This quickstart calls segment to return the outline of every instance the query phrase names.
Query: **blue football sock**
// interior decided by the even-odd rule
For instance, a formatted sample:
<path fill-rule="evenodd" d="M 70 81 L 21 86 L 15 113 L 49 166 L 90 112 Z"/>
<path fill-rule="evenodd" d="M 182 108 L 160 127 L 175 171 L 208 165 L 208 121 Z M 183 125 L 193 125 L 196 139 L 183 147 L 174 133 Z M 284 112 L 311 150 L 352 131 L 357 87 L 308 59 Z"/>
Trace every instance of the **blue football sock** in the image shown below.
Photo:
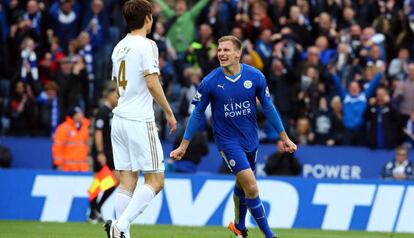
<path fill-rule="evenodd" d="M 245 219 L 247 211 L 247 207 L 246 202 L 245 195 L 242 189 L 235 186 L 234 189 L 233 199 L 235 207 L 235 220 L 234 220 L 236 228 L 240 230 L 246 230 L 245 223 Z"/>
<path fill-rule="evenodd" d="M 258 197 L 252 199 L 250 198 L 245 198 L 247 206 L 249 209 L 251 214 L 254 218 L 261 231 L 264 233 L 266 238 L 270 238 L 273 237 L 273 233 L 269 227 L 264 207 L 260 198 L 257 196 Z"/>

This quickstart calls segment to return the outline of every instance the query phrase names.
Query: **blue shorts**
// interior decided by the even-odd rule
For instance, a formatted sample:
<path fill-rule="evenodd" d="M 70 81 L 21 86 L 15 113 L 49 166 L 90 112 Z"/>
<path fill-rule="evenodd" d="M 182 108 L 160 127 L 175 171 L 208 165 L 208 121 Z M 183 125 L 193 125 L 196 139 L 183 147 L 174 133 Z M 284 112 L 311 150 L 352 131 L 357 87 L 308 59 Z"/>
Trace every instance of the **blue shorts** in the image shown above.
<path fill-rule="evenodd" d="M 230 147 L 232 148 L 227 148 L 223 150 L 220 150 L 220 153 L 227 165 L 231 172 L 235 175 L 239 172 L 246 169 L 251 169 L 255 171 L 256 160 L 257 154 L 257 149 L 253 150 L 252 152 L 248 152 L 244 151 L 241 147 Z"/>

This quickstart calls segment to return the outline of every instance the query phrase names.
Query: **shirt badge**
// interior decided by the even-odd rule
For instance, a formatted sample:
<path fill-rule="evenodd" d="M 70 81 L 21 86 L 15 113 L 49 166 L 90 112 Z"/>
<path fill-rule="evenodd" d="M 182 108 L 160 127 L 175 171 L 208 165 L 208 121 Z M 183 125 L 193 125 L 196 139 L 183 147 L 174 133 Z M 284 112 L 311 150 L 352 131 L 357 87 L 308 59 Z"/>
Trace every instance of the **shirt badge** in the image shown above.
<path fill-rule="evenodd" d="M 244 87 L 247 89 L 250 89 L 252 86 L 252 82 L 250 80 L 246 80 L 244 83 Z"/>
<path fill-rule="evenodd" d="M 196 101 L 200 101 L 202 96 L 202 94 L 198 92 L 194 95 L 193 100 Z"/>

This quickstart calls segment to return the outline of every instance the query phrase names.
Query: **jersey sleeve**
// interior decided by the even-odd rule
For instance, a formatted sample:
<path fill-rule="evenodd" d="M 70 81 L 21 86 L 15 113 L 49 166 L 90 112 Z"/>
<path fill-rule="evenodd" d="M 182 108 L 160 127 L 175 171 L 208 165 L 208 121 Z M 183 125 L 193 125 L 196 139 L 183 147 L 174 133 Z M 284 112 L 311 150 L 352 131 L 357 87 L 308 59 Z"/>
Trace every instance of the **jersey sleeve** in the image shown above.
<path fill-rule="evenodd" d="M 210 102 L 209 90 L 208 81 L 207 79 L 204 79 L 200 84 L 195 95 L 194 96 L 192 100 L 192 104 L 194 104 L 197 108 L 201 108 L 204 111 Z"/>
<path fill-rule="evenodd" d="M 143 57 L 141 60 L 144 72 L 144 77 L 151 74 L 155 73 L 160 74 L 158 56 L 158 49 L 154 41 L 151 40 L 149 45 L 143 48 Z"/>
<path fill-rule="evenodd" d="M 263 108 L 264 113 L 267 119 L 272 126 L 276 129 L 278 133 L 284 132 L 285 130 L 280 116 L 273 104 L 271 98 L 268 86 L 267 85 L 266 80 L 263 74 L 261 72 L 258 77 L 259 78 L 258 83 L 256 89 L 256 95 L 258 98 Z"/>
<path fill-rule="evenodd" d="M 204 112 L 210 101 L 208 86 L 208 80 L 204 79 L 200 85 L 197 92 L 194 97 L 191 103 L 195 105 L 195 108 L 191 114 L 185 130 L 184 137 L 182 137 L 190 142 L 192 138 L 195 133 L 199 128 L 203 117 Z"/>
<path fill-rule="evenodd" d="M 94 126 L 95 130 L 103 130 L 103 129 L 105 125 L 105 118 L 104 114 L 102 110 L 99 110 L 96 116 L 96 118 Z"/>
<path fill-rule="evenodd" d="M 268 86 L 267 85 L 265 77 L 262 73 L 259 73 L 258 78 L 258 82 L 256 88 L 256 95 L 263 106 L 270 105 L 272 104 L 271 98 Z"/>

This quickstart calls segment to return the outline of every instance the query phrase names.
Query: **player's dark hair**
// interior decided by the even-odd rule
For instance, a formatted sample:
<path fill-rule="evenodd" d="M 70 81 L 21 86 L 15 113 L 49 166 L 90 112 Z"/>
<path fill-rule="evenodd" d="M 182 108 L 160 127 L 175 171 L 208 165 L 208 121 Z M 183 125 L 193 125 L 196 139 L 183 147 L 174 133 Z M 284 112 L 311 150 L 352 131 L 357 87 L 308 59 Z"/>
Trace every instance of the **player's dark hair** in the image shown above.
<path fill-rule="evenodd" d="M 242 49 L 242 42 L 236 37 L 232 35 L 229 35 L 221 37 L 218 41 L 219 43 L 227 41 L 231 41 L 236 48 L 236 49 L 241 51 Z"/>
<path fill-rule="evenodd" d="M 145 20 L 147 16 L 151 17 L 152 11 L 152 7 L 150 1 L 146 0 L 129 0 L 124 4 L 123 9 L 123 14 L 126 21 L 128 27 L 131 31 L 133 30 L 142 28 L 144 26 Z"/>

